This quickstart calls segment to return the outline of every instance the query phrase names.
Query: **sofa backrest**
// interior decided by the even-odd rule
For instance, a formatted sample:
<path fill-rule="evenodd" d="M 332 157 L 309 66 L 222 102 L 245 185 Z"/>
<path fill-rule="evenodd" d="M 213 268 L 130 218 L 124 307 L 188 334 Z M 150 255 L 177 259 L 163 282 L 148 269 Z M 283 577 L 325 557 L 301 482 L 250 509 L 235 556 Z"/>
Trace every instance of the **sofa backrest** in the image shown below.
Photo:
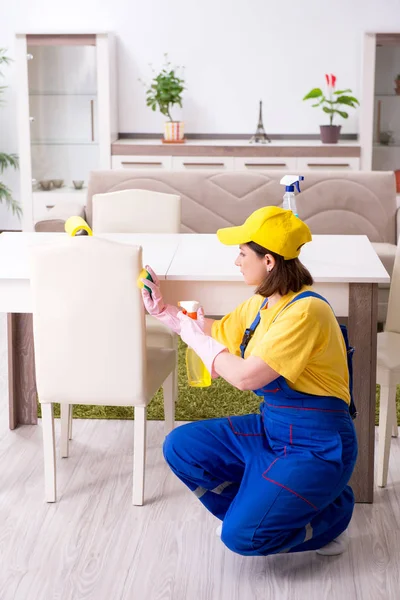
<path fill-rule="evenodd" d="M 255 210 L 266 205 L 281 206 L 284 189 L 279 182 L 285 173 L 281 171 L 259 172 L 211 172 L 106 170 L 108 171 L 92 171 L 89 182 L 86 214 L 89 224 L 92 224 L 92 198 L 94 194 L 135 188 L 177 194 L 182 197 L 182 232 L 215 233 L 218 228 L 241 224 Z M 301 192 L 297 197 L 297 207 L 299 215 L 309 226 L 313 234 L 365 234 L 373 242 L 396 243 L 396 186 L 393 172 L 362 171 L 346 172 L 321 171 L 306 173 Z"/>

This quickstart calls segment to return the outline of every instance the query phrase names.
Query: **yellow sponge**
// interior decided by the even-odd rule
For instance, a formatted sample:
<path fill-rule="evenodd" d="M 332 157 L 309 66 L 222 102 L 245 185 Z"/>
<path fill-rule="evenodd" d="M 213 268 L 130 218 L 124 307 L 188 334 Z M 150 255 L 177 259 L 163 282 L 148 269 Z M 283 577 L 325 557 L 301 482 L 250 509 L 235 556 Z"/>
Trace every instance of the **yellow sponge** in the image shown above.
<path fill-rule="evenodd" d="M 82 217 L 78 216 L 72 216 L 66 220 L 65 225 L 65 230 L 70 236 L 81 235 L 87 235 L 92 236 L 93 234 L 91 229 L 87 223 Z"/>
<path fill-rule="evenodd" d="M 137 284 L 140 289 L 145 288 L 150 294 L 151 296 L 151 289 L 147 286 L 140 280 L 145 279 L 147 279 L 153 282 L 152 278 L 146 269 L 143 268 L 141 271 L 137 280 Z"/>

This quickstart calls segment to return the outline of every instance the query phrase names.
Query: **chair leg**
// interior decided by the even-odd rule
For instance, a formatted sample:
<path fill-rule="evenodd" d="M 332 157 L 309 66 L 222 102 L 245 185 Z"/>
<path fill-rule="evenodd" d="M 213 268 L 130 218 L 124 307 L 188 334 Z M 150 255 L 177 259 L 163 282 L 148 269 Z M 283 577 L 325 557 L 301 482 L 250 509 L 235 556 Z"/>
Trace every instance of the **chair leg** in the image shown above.
<path fill-rule="evenodd" d="M 145 463 L 146 449 L 146 436 L 147 414 L 147 407 L 135 407 L 134 430 L 134 442 L 133 465 L 133 505 L 143 506 L 144 498 Z"/>
<path fill-rule="evenodd" d="M 391 406 L 392 430 L 392 434 L 391 432 L 392 437 L 398 437 L 398 433 L 397 414 L 397 410 L 396 397 L 395 395 L 395 400 L 393 404 L 389 405 Z"/>
<path fill-rule="evenodd" d="M 378 468 L 377 485 L 380 487 L 385 487 L 387 483 L 388 470 L 390 450 L 391 434 L 393 423 L 392 419 L 393 411 L 393 404 L 395 404 L 396 394 L 396 386 L 385 386 L 381 385 L 380 400 L 379 431 L 378 458 Z"/>
<path fill-rule="evenodd" d="M 43 440 L 44 470 L 45 484 L 45 502 L 56 502 L 56 478 L 55 455 L 55 442 L 54 423 L 53 404 L 46 404 L 41 404 L 42 418 Z"/>
<path fill-rule="evenodd" d="M 165 437 L 174 428 L 175 416 L 175 408 L 176 396 L 174 372 L 173 370 L 166 379 L 163 384 L 164 409 L 164 413 L 165 425 L 164 424 Z"/>
<path fill-rule="evenodd" d="M 179 340 L 179 336 L 175 335 L 173 339 L 173 345 L 172 343 L 173 348 L 176 352 L 176 363 L 175 368 L 173 372 L 173 391 L 175 402 L 177 402 L 178 398 L 178 380 L 179 382 L 178 373 L 178 354 Z"/>
<path fill-rule="evenodd" d="M 72 440 L 72 436 L 73 420 L 73 405 L 69 405 L 69 421 L 68 436 L 69 440 Z"/>
<path fill-rule="evenodd" d="M 61 433 L 60 446 L 60 453 L 62 458 L 67 458 L 69 455 L 69 443 L 70 415 L 72 412 L 71 408 L 72 408 L 70 404 L 61 403 L 60 408 Z"/>

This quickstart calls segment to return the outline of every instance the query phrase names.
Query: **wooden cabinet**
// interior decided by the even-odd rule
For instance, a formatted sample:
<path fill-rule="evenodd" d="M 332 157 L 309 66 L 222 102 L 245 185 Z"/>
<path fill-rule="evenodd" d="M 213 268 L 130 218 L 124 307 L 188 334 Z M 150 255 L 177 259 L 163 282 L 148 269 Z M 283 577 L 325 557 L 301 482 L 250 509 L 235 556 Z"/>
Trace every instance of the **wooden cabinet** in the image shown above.
<path fill-rule="evenodd" d="M 214 169 L 218 171 L 233 170 L 234 166 L 234 159 L 231 157 L 223 157 L 207 156 L 203 157 L 191 156 L 172 156 L 172 170 L 214 170 Z"/>
<path fill-rule="evenodd" d="M 112 156 L 112 169 L 133 169 L 137 170 L 150 169 L 161 169 L 172 170 L 172 156 L 139 156 L 123 155 L 121 156 Z"/>
<path fill-rule="evenodd" d="M 347 171 L 352 170 L 360 170 L 360 159 L 356 157 L 298 157 L 296 167 L 297 171 L 301 173 L 312 170 L 343 170 Z"/>
<path fill-rule="evenodd" d="M 235 170 L 260 171 L 276 170 L 291 171 L 295 171 L 297 167 L 296 163 L 297 161 L 296 157 L 254 157 L 234 157 L 234 166 Z"/>
<path fill-rule="evenodd" d="M 345 142 L 334 145 L 325 145 L 318 141 L 275 141 L 267 145 L 252 145 L 242 140 L 188 140 L 185 144 L 167 145 L 158 140 L 124 138 L 112 143 L 112 169 L 157 169 L 179 171 L 194 171 L 205 170 L 213 172 L 235 171 L 264 172 L 280 170 L 284 173 L 302 174 L 306 171 L 321 169 L 330 170 L 360 170 L 360 148 L 356 142 Z"/>
<path fill-rule="evenodd" d="M 183 157 L 167 156 L 112 156 L 112 169 L 158 169 L 195 171 L 193 170 L 224 171 L 229 170 L 254 172 L 255 171 L 264 172 L 280 170 L 284 172 L 301 173 L 312 170 L 340 170 L 347 171 L 360 170 L 360 158 L 356 157 L 271 157 L 265 158 L 243 157 L 187 156 Z"/>

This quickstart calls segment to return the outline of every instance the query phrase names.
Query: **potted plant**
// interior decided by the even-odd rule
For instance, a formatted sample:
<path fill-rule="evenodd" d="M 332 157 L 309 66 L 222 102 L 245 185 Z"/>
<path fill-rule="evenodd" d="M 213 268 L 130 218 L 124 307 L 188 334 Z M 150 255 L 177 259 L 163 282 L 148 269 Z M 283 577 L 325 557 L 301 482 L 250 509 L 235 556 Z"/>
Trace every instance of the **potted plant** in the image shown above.
<path fill-rule="evenodd" d="M 184 123 L 181 121 L 174 121 L 171 115 L 171 110 L 174 105 L 179 105 L 182 109 L 182 94 L 185 88 L 183 78 L 179 76 L 177 72 L 180 67 L 173 67 L 169 61 L 166 53 L 165 56 L 165 63 L 160 72 L 154 76 L 150 84 L 145 86 L 148 88 L 146 92 L 146 103 L 154 112 L 158 108 L 163 115 L 169 119 L 165 124 L 163 141 L 173 143 L 180 143 L 184 141 Z"/>
<path fill-rule="evenodd" d="M 349 89 L 335 91 L 336 77 L 330 73 L 325 75 L 327 86 L 327 97 L 320 88 L 313 88 L 302 100 L 317 99 L 316 103 L 311 106 L 316 107 L 321 107 L 324 112 L 329 115 L 329 125 L 321 125 L 320 130 L 322 143 L 337 143 L 340 135 L 341 125 L 333 125 L 333 119 L 336 114 L 345 119 L 348 119 L 348 113 L 342 109 L 348 107 L 355 108 L 359 105 L 359 101 L 352 95 L 352 91 Z"/>
<path fill-rule="evenodd" d="M 396 95 L 400 95 L 400 74 L 398 74 L 395 79 L 394 81 L 395 85 L 395 91 Z"/>
<path fill-rule="evenodd" d="M 20 217 L 22 213 L 21 205 L 12 197 L 12 192 L 4 183 L 0 181 L 0 203 L 5 202 L 6 206 L 15 214 Z M 18 156 L 15 154 L 7 154 L 0 151 L 0 176 L 4 171 L 8 167 L 18 168 Z M 10 59 L 5 55 L 6 49 L 0 49 L 0 65 L 7 65 L 10 63 Z M 4 91 L 7 86 L 0 86 L 0 96 Z M 0 104 L 3 102 L 0 97 Z"/>

